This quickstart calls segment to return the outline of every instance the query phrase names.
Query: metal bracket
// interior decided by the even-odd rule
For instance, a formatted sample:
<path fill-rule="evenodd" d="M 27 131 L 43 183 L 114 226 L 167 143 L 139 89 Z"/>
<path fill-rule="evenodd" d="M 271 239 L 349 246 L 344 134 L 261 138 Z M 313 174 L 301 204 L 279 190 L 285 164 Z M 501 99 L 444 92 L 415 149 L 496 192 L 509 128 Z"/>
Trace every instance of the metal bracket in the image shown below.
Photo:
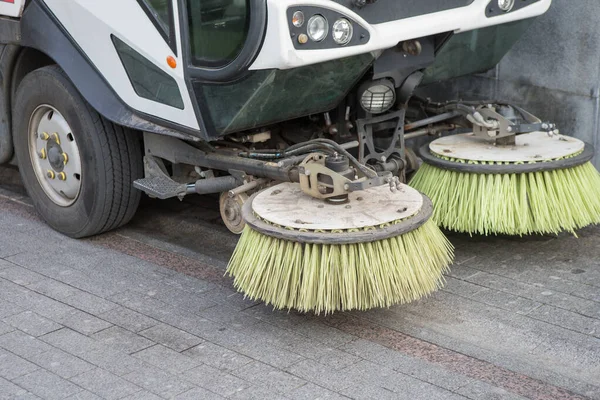
<path fill-rule="evenodd" d="M 391 172 L 384 171 L 379 173 L 376 177 L 370 178 L 364 176 L 360 176 L 360 171 L 357 171 L 359 178 L 355 180 L 350 179 L 332 170 L 325 165 L 325 160 L 326 156 L 320 153 L 312 153 L 299 165 L 299 179 L 301 189 L 307 194 L 315 198 L 324 199 L 347 195 L 347 193 L 365 190 L 372 187 L 376 187 L 388 184 L 394 193 L 400 183 L 398 178 L 392 176 Z"/>
<path fill-rule="evenodd" d="M 365 165 L 372 160 L 379 162 L 386 162 L 390 155 L 398 151 L 398 147 L 404 159 L 404 139 L 403 141 L 404 132 L 405 110 L 400 110 L 395 112 L 376 117 L 358 120 L 356 121 L 359 135 L 359 161 Z M 396 120 L 393 136 L 389 147 L 383 152 L 376 149 L 373 139 L 373 129 L 374 125 L 382 124 L 388 122 L 392 122 Z"/>
<path fill-rule="evenodd" d="M 496 108 L 490 105 L 478 107 L 472 114 L 467 115 L 467 119 L 473 124 L 473 131 L 475 136 L 487 139 L 495 139 L 497 145 L 514 145 L 515 141 L 514 137 L 518 134 L 527 133 L 538 131 L 546 132 L 550 135 L 558 134 L 559 132 L 555 124 L 547 122 L 543 122 L 537 117 L 523 109 L 517 106 L 509 105 L 512 109 L 516 110 L 525 121 L 525 123 L 516 123 L 505 116 L 496 111 Z"/>

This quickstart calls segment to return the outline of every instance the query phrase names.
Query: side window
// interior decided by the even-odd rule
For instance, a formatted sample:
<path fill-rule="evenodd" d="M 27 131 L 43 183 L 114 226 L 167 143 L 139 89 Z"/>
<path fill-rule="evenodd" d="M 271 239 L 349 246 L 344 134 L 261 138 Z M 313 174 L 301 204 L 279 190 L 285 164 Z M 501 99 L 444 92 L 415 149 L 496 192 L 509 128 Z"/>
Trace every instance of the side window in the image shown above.
<path fill-rule="evenodd" d="M 163 24 L 167 31 L 169 30 L 169 26 L 171 23 L 170 13 L 169 8 L 170 10 L 170 4 L 171 0 L 146 0 L 156 14 L 161 24 Z"/>
<path fill-rule="evenodd" d="M 160 33 L 164 38 L 174 52 L 176 53 L 176 45 L 173 10 L 172 0 L 137 0 L 140 5 L 157 28 Z"/>
<path fill-rule="evenodd" d="M 225 65 L 234 60 L 241 50 L 247 38 L 249 26 L 249 0 L 187 0 L 191 49 L 194 64 L 200 66 L 216 67 Z"/>

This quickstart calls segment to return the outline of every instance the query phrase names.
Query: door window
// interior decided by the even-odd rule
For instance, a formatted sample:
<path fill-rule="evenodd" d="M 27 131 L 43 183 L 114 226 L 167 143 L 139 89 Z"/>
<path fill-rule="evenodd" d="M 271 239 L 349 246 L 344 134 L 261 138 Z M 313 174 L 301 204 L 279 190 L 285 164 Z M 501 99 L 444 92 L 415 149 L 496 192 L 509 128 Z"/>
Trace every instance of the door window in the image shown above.
<path fill-rule="evenodd" d="M 194 64 L 200 66 L 216 67 L 223 66 L 233 61 L 240 52 L 246 40 L 249 27 L 249 0 L 191 0 L 187 1 L 190 32 L 191 52 Z"/>

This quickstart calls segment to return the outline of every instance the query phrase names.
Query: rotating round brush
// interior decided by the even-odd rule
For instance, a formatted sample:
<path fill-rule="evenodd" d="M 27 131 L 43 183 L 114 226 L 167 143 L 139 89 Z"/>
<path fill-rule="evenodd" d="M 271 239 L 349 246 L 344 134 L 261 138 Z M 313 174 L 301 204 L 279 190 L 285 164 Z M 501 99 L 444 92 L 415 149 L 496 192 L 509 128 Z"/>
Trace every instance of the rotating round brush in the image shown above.
<path fill-rule="evenodd" d="M 294 309 L 318 314 L 357 309 L 362 310 L 413 301 L 431 293 L 443 284 L 443 274 L 452 260 L 452 247 L 438 227 L 429 220 L 433 210 L 429 199 L 407 185 L 400 185 L 398 193 L 392 193 L 386 186 L 374 187 L 363 191 L 350 193 L 346 202 L 329 202 L 313 198 L 304 193 L 298 184 L 284 183 L 265 190 L 250 198 L 242 210 L 247 224 L 228 267 L 228 273 L 234 277 L 234 286 L 253 299 L 259 299 L 279 309 Z"/>
<path fill-rule="evenodd" d="M 556 234 L 562 231 L 571 232 L 591 224 L 600 223 L 600 175 L 590 161 L 593 156 L 592 147 L 577 139 L 560 135 L 549 135 L 543 132 L 535 132 L 516 136 L 514 145 L 497 145 L 469 134 L 448 136 L 436 140 L 420 149 L 424 164 L 409 184 L 429 196 L 435 205 L 434 220 L 445 229 L 473 234 L 496 234 L 523 235 L 535 233 L 544 234 Z"/>

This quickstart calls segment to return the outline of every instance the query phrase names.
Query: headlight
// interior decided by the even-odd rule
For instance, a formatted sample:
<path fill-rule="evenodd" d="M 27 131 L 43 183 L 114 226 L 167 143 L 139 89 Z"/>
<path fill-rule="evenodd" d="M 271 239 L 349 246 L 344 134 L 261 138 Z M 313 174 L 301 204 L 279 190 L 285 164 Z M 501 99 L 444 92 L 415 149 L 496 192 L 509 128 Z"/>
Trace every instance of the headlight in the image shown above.
<path fill-rule="evenodd" d="M 507 12 L 511 10 L 514 6 L 515 0 L 498 0 L 498 7 L 503 11 Z"/>
<path fill-rule="evenodd" d="M 302 27 L 305 21 L 304 14 L 302 11 L 297 11 L 293 13 L 292 21 L 293 25 L 298 28 Z"/>
<path fill-rule="evenodd" d="M 363 109 L 368 112 L 374 114 L 380 114 L 387 111 L 392 108 L 396 100 L 396 92 L 393 83 L 388 80 L 384 79 L 382 80 L 367 83 L 361 87 L 362 93 L 360 102 Z"/>
<path fill-rule="evenodd" d="M 332 35 L 335 42 L 340 45 L 344 45 L 348 44 L 351 40 L 353 35 L 353 28 L 351 23 L 346 19 L 342 18 L 337 20 L 333 25 L 332 31 Z"/>
<path fill-rule="evenodd" d="M 316 42 L 319 42 L 325 39 L 328 33 L 329 28 L 327 20 L 321 15 L 317 14 L 310 18 L 307 25 L 307 32 L 310 39 Z"/>

